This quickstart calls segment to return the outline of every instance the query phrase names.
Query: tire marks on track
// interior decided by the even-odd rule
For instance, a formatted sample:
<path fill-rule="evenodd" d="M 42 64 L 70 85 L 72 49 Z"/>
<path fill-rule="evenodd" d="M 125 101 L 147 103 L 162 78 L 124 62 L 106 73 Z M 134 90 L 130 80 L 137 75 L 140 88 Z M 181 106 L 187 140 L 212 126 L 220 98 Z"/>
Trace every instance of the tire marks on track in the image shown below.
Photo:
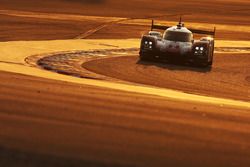
<path fill-rule="evenodd" d="M 102 80 L 106 80 L 119 81 L 118 79 L 113 78 L 92 72 L 82 68 L 82 64 L 89 61 L 94 60 L 110 57 L 115 57 L 128 54 L 134 54 L 134 55 L 138 53 L 138 49 L 136 48 L 130 48 L 128 49 L 106 49 L 87 51 L 69 51 L 50 54 L 44 55 L 34 55 L 26 58 L 25 61 L 29 66 L 38 67 L 61 74 L 63 74 L 81 78 L 85 78 Z"/>

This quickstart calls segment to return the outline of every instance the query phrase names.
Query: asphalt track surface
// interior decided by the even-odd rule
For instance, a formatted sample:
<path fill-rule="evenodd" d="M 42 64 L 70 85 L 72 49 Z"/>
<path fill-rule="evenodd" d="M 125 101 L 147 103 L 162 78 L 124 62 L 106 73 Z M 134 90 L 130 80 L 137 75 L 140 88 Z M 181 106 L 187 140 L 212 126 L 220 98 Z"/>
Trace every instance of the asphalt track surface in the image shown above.
<path fill-rule="evenodd" d="M 249 140 L 250 136 L 249 131 L 249 111 L 245 108 L 238 108 L 225 106 L 183 102 L 157 96 L 120 91 L 98 87 L 67 83 L 63 82 L 2 72 L 1 93 L 1 122 L 0 141 L 1 145 L 0 158 L 1 166 L 124 166 L 243 166 L 249 166 Z M 22 107 L 16 108 L 17 105 Z"/>
<path fill-rule="evenodd" d="M 104 124 L 105 119 L 100 118 L 102 125 L 95 125 L 104 128 L 108 127 L 117 130 L 111 132 L 108 130 L 100 130 L 104 136 L 99 136 L 95 133 L 95 139 L 99 138 L 102 142 L 108 140 L 110 142 L 93 147 L 98 141 L 89 142 L 90 150 L 96 154 L 84 155 L 90 151 L 81 149 L 81 160 L 68 161 L 76 166 L 80 163 L 97 166 L 199 166 L 248 166 L 249 147 L 247 143 L 248 137 L 248 126 L 249 108 L 239 108 L 228 105 L 213 105 L 204 103 L 190 102 L 177 102 L 171 98 L 163 103 L 159 101 L 161 98 L 150 95 L 147 100 L 142 94 L 142 99 L 128 95 L 125 97 L 118 90 L 119 98 L 115 100 L 113 94 L 108 91 L 111 97 L 101 93 L 92 92 L 93 88 L 87 88 L 96 99 L 91 104 L 91 110 L 98 111 L 96 107 L 96 101 L 100 101 L 102 108 L 102 112 L 107 109 L 111 115 Z M 211 68 L 207 68 L 191 67 L 187 65 L 179 65 L 143 62 L 138 60 L 138 48 L 131 48 L 127 49 L 112 49 L 89 51 L 82 51 L 58 53 L 47 56 L 32 56 L 25 59 L 28 64 L 58 73 L 75 77 L 106 81 L 131 85 L 138 84 L 149 85 L 174 89 L 184 91 L 189 93 L 227 98 L 249 102 L 249 83 L 248 79 L 249 69 L 249 58 L 246 53 L 234 55 L 222 53 L 226 48 L 217 48 L 215 59 L 215 65 Z M 201 117 L 213 122 L 207 122 L 200 118 L 193 120 L 193 112 L 201 109 Z M 160 123 L 171 120 L 184 125 L 174 125 L 174 129 L 170 130 L 172 125 Z M 192 132 L 189 130 L 189 126 L 194 126 L 200 130 Z M 248 52 L 247 48 L 238 48 L 239 51 Z M 133 120 L 124 120 L 125 114 L 130 119 L 136 119 L 134 123 Z M 102 150 L 98 155 L 92 149 L 97 148 L 97 150 Z M 55 160 L 48 162 L 52 164 L 61 164 Z M 183 134 L 187 134 L 191 138 L 186 140 Z M 101 94 L 103 95 L 104 101 L 98 99 Z M 214 131 L 217 125 L 222 129 Z M 63 146 L 68 145 L 72 146 L 72 143 L 64 143 Z M 38 159 L 33 161 L 36 163 L 44 160 Z M 191 82 L 196 82 L 189 87 L 187 84 Z M 201 84 L 206 79 L 205 87 Z M 114 115 L 119 117 L 119 119 L 113 119 Z M 89 97 L 81 97 L 89 100 L 92 101 Z M 199 144 L 200 136 L 203 144 Z M 107 123 L 109 119 L 116 122 L 111 122 Z M 212 128 L 212 131 L 208 131 L 208 127 Z M 82 147 L 86 149 L 84 144 L 82 142 Z M 237 48 L 231 48 L 231 50 L 237 50 Z M 88 91 L 84 90 L 85 96 Z M 186 119 L 183 112 L 187 114 Z M 180 110 L 183 113 L 177 114 Z M 157 78 L 152 76 L 157 74 Z M 98 117 L 95 112 L 94 117 Z M 214 116 L 208 118 L 210 114 Z M 230 119 L 230 114 L 234 115 Z M 89 138 L 84 135 L 84 139 Z M 169 81 L 170 76 L 173 80 Z M 236 82 L 234 85 L 230 82 Z M 177 104 L 168 104 L 172 102 Z M 166 115 L 168 112 L 171 116 Z M 149 119 L 150 123 L 145 120 Z M 201 127 L 205 126 L 206 130 Z M 169 77 L 165 80 L 165 76 Z M 176 120 L 172 120 L 174 116 Z M 198 137 L 198 141 L 194 138 Z"/>
<path fill-rule="evenodd" d="M 250 136 L 250 121 L 249 108 L 226 105 L 220 105 L 190 101 L 182 101 L 146 93 L 117 90 L 100 86 L 91 86 L 87 84 L 79 84 L 30 76 L 4 72 L 0 72 L 1 81 L 0 94 L 1 103 L 0 124 L 0 166 L 238 166 L 250 166 L 250 146 L 249 142 Z M 131 49 L 92 51 L 81 51 L 77 53 L 56 53 L 46 57 L 26 57 L 26 64 L 36 68 L 41 68 L 62 74 L 67 74 L 74 79 L 78 77 L 89 80 L 101 80 L 108 84 L 119 83 L 126 85 L 142 86 L 151 88 L 169 88 L 203 96 L 212 96 L 243 101 L 249 104 L 249 53 L 233 54 L 216 54 L 215 64 L 212 69 L 202 69 L 187 66 L 157 63 L 139 62 L 136 53 L 136 47 Z M 172 78 L 170 82 L 165 76 Z M 125 56 L 120 54 L 126 52 Z M 1 62 L 7 64 L 11 63 Z"/>
<path fill-rule="evenodd" d="M 211 67 L 204 68 L 187 64 L 182 64 L 166 62 L 165 63 L 140 61 L 138 57 L 138 49 L 134 48 L 129 49 L 116 49 L 89 51 L 87 52 L 81 51 L 73 53 L 60 53 L 40 59 L 38 61 L 38 65 L 42 68 L 64 74 L 79 77 L 115 81 L 119 81 L 119 80 L 165 88 L 182 91 L 195 94 L 201 94 L 210 96 L 214 96 L 249 101 L 250 97 L 250 84 L 249 80 L 250 68 L 250 59 L 248 55 L 246 54 L 219 53 L 215 54 L 215 64 Z M 29 63 L 33 62 L 32 57 L 25 60 Z M 222 50 L 219 48 L 215 50 Z M 127 56 L 129 55 L 135 55 L 133 56 Z"/>

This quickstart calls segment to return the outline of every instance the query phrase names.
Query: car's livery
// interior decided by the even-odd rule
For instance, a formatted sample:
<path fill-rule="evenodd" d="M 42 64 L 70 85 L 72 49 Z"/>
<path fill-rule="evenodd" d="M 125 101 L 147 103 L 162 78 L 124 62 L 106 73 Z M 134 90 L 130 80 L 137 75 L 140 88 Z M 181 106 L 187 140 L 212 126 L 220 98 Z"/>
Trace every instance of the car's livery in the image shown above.
<path fill-rule="evenodd" d="M 141 42 L 140 51 L 140 60 L 173 60 L 189 62 L 197 64 L 204 66 L 212 65 L 213 61 L 214 49 L 214 45 L 215 27 L 213 31 L 208 31 L 193 29 L 187 29 L 181 21 L 181 18 L 178 25 L 172 27 L 160 25 L 154 25 L 154 21 L 152 21 L 151 31 L 147 35 L 143 35 Z M 193 40 L 193 33 L 210 35 L 207 37 L 203 37 L 198 40 Z M 152 30 L 154 29 L 160 29 L 165 31 L 163 35 L 159 32 Z"/>

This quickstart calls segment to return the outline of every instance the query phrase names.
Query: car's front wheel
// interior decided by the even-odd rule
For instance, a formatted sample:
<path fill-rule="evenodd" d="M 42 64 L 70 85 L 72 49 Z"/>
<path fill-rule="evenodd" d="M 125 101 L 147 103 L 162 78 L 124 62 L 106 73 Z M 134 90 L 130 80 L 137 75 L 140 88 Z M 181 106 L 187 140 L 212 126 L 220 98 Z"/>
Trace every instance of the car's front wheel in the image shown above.
<path fill-rule="evenodd" d="M 149 55 L 144 53 L 140 53 L 140 57 L 139 55 L 140 59 L 140 60 L 145 61 L 150 60 L 150 56 Z"/>
<path fill-rule="evenodd" d="M 212 66 L 213 65 L 213 61 L 211 61 L 207 63 L 209 64 L 207 65 Z"/>

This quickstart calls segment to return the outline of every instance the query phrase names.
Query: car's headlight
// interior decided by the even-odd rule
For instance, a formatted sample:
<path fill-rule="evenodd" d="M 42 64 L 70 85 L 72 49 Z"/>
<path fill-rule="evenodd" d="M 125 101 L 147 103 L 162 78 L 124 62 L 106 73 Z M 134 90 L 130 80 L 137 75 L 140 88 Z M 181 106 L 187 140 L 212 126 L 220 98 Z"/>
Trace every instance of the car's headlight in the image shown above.
<path fill-rule="evenodd" d="M 195 47 L 195 50 L 200 51 L 198 50 L 203 51 L 204 49 L 204 47 L 197 47 L 199 46 Z"/>
<path fill-rule="evenodd" d="M 205 55 L 206 51 L 205 53 L 205 47 L 203 46 L 196 46 L 194 49 L 194 54 L 197 55 Z"/>
<path fill-rule="evenodd" d="M 146 41 L 143 41 L 143 43 L 142 47 L 145 49 L 147 49 L 152 50 L 153 48 L 153 41 L 148 40 L 144 40 Z"/>

